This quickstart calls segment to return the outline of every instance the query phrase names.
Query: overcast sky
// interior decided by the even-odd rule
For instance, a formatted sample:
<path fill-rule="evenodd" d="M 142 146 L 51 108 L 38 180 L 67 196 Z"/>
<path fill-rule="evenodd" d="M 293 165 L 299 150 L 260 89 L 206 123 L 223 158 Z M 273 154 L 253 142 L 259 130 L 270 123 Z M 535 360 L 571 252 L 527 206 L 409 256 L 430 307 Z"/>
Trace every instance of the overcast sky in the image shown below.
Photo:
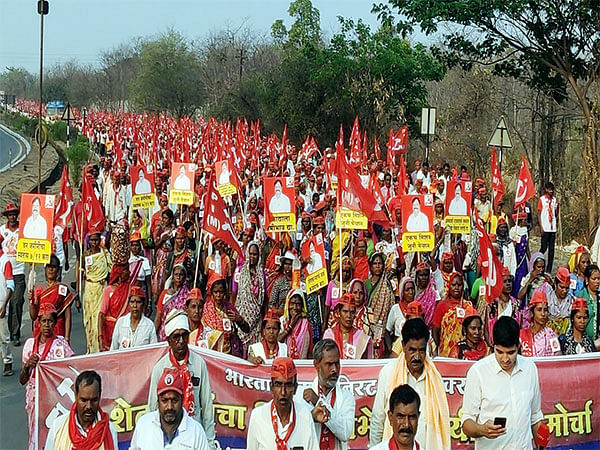
<path fill-rule="evenodd" d="M 291 21 L 287 13 L 289 1 L 283 0 L 49 0 L 50 11 L 44 20 L 44 66 L 48 67 L 56 63 L 74 59 L 81 64 L 96 64 L 101 51 L 110 49 L 135 37 L 153 36 L 172 28 L 193 39 L 201 39 L 209 33 L 229 27 L 234 28 L 244 25 L 260 34 L 268 35 L 272 23 L 277 19 L 283 19 L 288 27 Z M 30 71 L 37 72 L 39 67 L 40 18 L 36 11 L 36 0 L 0 0 L 0 72 L 7 67 L 24 67 Z M 313 5 L 319 9 L 321 14 L 321 26 L 328 37 L 339 30 L 337 15 L 349 18 L 361 18 L 375 29 L 377 22 L 375 16 L 370 13 L 372 0 L 313 0 Z"/>

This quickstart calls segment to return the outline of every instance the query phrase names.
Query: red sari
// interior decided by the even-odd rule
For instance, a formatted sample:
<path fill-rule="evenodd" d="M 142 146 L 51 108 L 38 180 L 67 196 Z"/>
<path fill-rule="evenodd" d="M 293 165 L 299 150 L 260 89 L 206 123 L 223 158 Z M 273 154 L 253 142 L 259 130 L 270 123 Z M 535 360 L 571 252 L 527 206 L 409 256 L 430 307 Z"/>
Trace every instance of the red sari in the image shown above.
<path fill-rule="evenodd" d="M 66 331 L 65 326 L 65 312 L 70 306 L 74 299 L 74 295 L 70 293 L 66 285 L 59 283 L 44 288 L 41 286 L 37 286 L 34 291 L 33 300 L 38 310 L 40 305 L 44 303 L 49 303 L 54 305 L 57 311 L 57 321 L 53 331 L 55 335 L 64 336 Z M 34 323 L 34 335 L 39 332 L 39 323 L 37 318 Z"/>

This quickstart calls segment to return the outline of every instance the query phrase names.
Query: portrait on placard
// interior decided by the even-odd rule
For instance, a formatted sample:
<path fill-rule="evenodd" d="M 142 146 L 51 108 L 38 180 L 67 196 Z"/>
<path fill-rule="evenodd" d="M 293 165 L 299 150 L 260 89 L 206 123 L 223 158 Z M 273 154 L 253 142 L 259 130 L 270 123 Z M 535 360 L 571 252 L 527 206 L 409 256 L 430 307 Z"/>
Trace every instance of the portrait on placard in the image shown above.
<path fill-rule="evenodd" d="M 132 166 L 130 170 L 131 179 L 131 183 L 133 190 L 133 195 L 140 195 L 149 194 L 154 192 L 154 180 L 152 174 L 152 166 L 136 165 L 138 166 Z"/>
<path fill-rule="evenodd" d="M 472 186 L 472 181 L 464 181 L 449 180 L 447 184 L 445 207 L 447 216 L 470 216 L 471 210 Z"/>
<path fill-rule="evenodd" d="M 33 194 L 22 194 L 21 199 L 19 224 L 22 224 L 20 228 L 20 238 L 39 240 L 52 240 L 54 209 L 55 198 L 54 195 Z"/>
<path fill-rule="evenodd" d="M 231 184 L 231 172 L 229 166 L 229 161 L 225 160 L 215 163 L 215 171 L 217 183 L 217 186 L 221 186 Z"/>
<path fill-rule="evenodd" d="M 433 196 L 428 194 L 429 195 L 406 195 L 402 197 L 402 214 L 403 228 L 405 232 L 433 232 L 433 211 L 434 207 Z"/>
<path fill-rule="evenodd" d="M 310 275 L 325 267 L 324 245 L 322 235 L 319 234 L 304 242 L 302 246 L 302 258 L 309 261 L 306 267 L 306 271 L 307 275 Z"/>
<path fill-rule="evenodd" d="M 278 178 L 266 178 L 264 184 L 266 204 L 268 209 L 271 214 L 288 214 L 294 212 L 291 207 L 294 203 L 294 196 L 295 192 L 294 187 L 294 181 L 293 177 L 280 177 Z"/>
<path fill-rule="evenodd" d="M 171 176 L 171 190 L 184 191 L 193 191 L 194 187 L 194 169 L 195 165 L 190 163 L 172 163 Z"/>

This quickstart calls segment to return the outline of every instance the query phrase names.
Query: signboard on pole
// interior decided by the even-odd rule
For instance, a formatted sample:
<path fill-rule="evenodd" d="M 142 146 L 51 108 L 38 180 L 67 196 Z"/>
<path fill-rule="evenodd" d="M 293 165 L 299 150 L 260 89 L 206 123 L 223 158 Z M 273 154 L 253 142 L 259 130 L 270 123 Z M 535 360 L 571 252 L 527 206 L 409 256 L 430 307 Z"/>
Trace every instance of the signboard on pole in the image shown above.
<path fill-rule="evenodd" d="M 19 238 L 17 246 L 17 261 L 22 262 L 45 264 L 49 262 L 52 249 L 55 197 L 54 195 L 36 194 L 22 194 L 21 197 L 19 223 Z"/>

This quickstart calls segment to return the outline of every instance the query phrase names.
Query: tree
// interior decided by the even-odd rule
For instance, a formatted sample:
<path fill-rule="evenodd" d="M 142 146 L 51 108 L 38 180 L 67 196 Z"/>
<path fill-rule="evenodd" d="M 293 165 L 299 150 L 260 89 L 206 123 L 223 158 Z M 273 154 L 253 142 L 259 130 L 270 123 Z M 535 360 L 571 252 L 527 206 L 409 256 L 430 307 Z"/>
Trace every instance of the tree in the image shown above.
<path fill-rule="evenodd" d="M 182 35 L 174 31 L 170 31 L 156 40 L 146 42 L 141 45 L 139 71 L 132 84 L 132 97 L 135 104 L 141 109 L 153 111 L 167 111 L 178 117 L 186 115 L 192 116 L 203 103 L 204 93 L 200 60 L 196 54 L 191 51 L 188 44 Z"/>
<path fill-rule="evenodd" d="M 295 21 L 288 31 L 284 24 L 282 19 L 276 20 L 271 28 L 272 36 L 276 42 L 282 46 L 289 46 L 298 48 L 308 44 L 319 45 L 322 43 L 320 23 L 320 13 L 318 9 L 312 6 L 311 0 L 295 0 L 290 3 L 288 11 L 290 17 L 295 18 Z"/>
<path fill-rule="evenodd" d="M 398 30 L 408 33 L 416 23 L 427 35 L 437 32 L 440 23 L 449 24 L 451 29 L 443 38 L 446 49 L 437 49 L 446 56 L 448 61 L 468 67 L 476 63 L 482 63 L 494 66 L 496 72 L 523 79 L 531 86 L 547 92 L 559 101 L 565 100 L 569 89 L 576 98 L 581 116 L 586 124 L 582 154 L 585 163 L 583 170 L 586 206 L 589 211 L 588 224 L 589 233 L 597 225 L 600 209 L 600 156 L 599 86 L 600 63 L 600 11 L 597 0 L 506 0 L 491 1 L 471 0 L 390 0 L 393 9 L 407 19 L 396 24 Z M 382 20 L 390 26 L 394 21 L 392 10 L 387 5 L 380 4 L 373 7 Z"/>

